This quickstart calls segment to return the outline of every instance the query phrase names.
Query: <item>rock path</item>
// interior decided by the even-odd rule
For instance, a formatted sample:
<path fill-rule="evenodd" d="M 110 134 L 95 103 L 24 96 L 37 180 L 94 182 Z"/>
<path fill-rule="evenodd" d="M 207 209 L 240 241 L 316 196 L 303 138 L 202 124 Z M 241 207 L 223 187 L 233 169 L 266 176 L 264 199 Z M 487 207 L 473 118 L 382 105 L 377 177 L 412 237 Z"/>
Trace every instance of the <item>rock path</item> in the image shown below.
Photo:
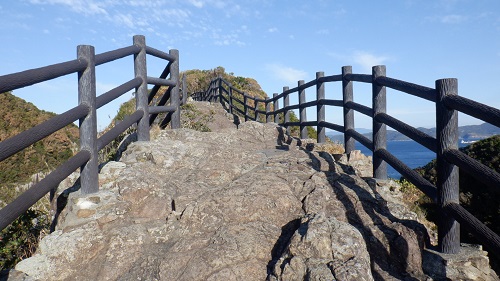
<path fill-rule="evenodd" d="M 111 162 L 104 166 L 100 175 L 100 192 L 85 196 L 76 192 L 71 194 L 66 207 L 60 216 L 57 230 L 43 239 L 36 255 L 18 264 L 15 269 L 30 275 L 23 280 L 328 280 L 427 280 L 422 268 L 422 253 L 426 238 L 426 229 L 416 221 L 416 215 L 399 203 L 397 186 L 390 182 L 380 183 L 361 177 L 362 171 L 354 166 L 370 165 L 371 160 L 355 152 L 349 156 L 334 155 L 305 148 L 284 134 L 276 124 L 242 123 L 237 130 L 230 119 L 215 131 L 205 133 L 187 129 L 161 131 L 152 142 L 137 142 L 130 145 L 119 162 Z"/>

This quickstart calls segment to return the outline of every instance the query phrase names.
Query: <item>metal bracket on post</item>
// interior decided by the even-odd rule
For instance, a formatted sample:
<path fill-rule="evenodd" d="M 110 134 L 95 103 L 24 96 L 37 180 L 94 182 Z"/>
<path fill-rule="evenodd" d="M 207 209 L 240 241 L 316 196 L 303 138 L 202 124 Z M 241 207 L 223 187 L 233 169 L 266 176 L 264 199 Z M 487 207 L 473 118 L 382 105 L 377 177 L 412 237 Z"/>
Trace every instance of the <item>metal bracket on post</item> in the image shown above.
<path fill-rule="evenodd" d="M 141 78 L 142 82 L 140 86 L 136 88 L 136 110 L 143 110 L 143 117 L 138 121 L 137 126 L 137 133 L 138 141 L 150 141 L 149 122 L 148 90 L 147 81 L 146 51 L 145 37 L 142 35 L 134 35 L 133 38 L 133 44 L 141 48 L 140 52 L 134 55 L 134 67 L 135 77 Z"/>
<path fill-rule="evenodd" d="M 175 111 L 172 113 L 171 122 L 171 129 L 177 129 L 181 127 L 180 114 L 180 107 L 179 84 L 179 51 L 175 49 L 171 49 L 168 53 L 176 59 L 172 62 L 170 72 L 170 79 L 177 84 L 172 88 L 170 100 L 170 105 L 174 107 Z"/>
<path fill-rule="evenodd" d="M 325 121 L 325 107 L 322 103 L 322 102 L 325 98 L 325 89 L 324 84 L 322 81 L 320 84 L 319 80 L 324 76 L 324 72 L 316 72 L 316 83 L 317 81 L 316 90 L 316 96 L 318 104 L 317 105 L 317 123 L 318 121 L 317 130 L 317 142 L 320 143 L 324 143 L 326 140 L 325 131 L 325 127 L 321 125 L 320 124 Z"/>
<path fill-rule="evenodd" d="M 455 203 L 459 204 L 459 170 L 457 166 L 449 163 L 445 160 L 443 155 L 447 150 L 454 149 L 458 149 L 458 112 L 445 106 L 443 101 L 446 96 L 458 94 L 458 84 L 457 79 L 442 79 L 436 81 L 436 118 L 437 152 L 437 163 L 436 167 L 437 175 L 438 205 L 441 209 L 449 203 Z M 460 247 L 460 226 L 457 221 L 443 212 L 438 224 L 438 243 L 440 251 L 447 254 L 454 254 L 459 253 Z"/>
<path fill-rule="evenodd" d="M 354 122 L 354 110 L 347 107 L 346 104 L 353 101 L 353 85 L 352 81 L 347 80 L 345 76 L 352 73 L 352 66 L 342 66 L 342 76 L 343 98 L 344 132 L 344 143 L 345 153 L 348 154 L 355 149 L 355 139 L 346 133 L 346 131 L 355 129 Z"/>
<path fill-rule="evenodd" d="M 372 102 L 373 114 L 372 118 L 373 124 L 373 174 L 374 178 L 382 180 L 387 180 L 387 163 L 377 156 L 377 150 L 382 149 L 386 149 L 386 125 L 375 120 L 378 113 L 386 113 L 386 86 L 380 86 L 376 81 L 377 77 L 386 76 L 386 70 L 385 66 L 381 65 L 379 66 L 374 66 L 372 69 Z"/>
<path fill-rule="evenodd" d="M 87 68 L 85 70 L 78 73 L 78 103 L 87 105 L 89 108 L 89 112 L 86 117 L 79 120 L 80 130 L 80 144 L 81 150 L 86 150 L 90 152 L 90 158 L 88 162 L 81 167 L 81 173 L 80 177 L 81 183 L 81 190 L 82 194 L 88 194 L 97 192 L 99 190 L 98 181 L 98 162 L 97 139 L 96 97 L 95 59 L 95 50 L 93 46 L 81 45 L 77 47 L 78 59 L 82 59 L 88 62 Z"/>

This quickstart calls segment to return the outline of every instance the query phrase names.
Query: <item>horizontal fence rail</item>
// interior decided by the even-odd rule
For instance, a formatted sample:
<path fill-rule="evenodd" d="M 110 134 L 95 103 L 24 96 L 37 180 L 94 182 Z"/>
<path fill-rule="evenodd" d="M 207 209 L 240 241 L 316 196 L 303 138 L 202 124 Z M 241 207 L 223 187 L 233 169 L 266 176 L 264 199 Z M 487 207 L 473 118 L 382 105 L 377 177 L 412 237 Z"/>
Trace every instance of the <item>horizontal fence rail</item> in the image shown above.
<path fill-rule="evenodd" d="M 236 114 L 245 119 L 264 122 L 274 122 L 286 127 L 288 134 L 291 126 L 298 126 L 300 138 L 309 138 L 306 126 L 316 126 L 318 142 L 325 142 L 325 128 L 344 133 L 344 146 L 346 154 L 354 150 L 354 140 L 373 151 L 373 176 L 378 179 L 387 179 L 386 162 L 434 201 L 443 215 L 438 225 L 438 241 L 440 251 L 450 254 L 458 254 L 460 246 L 459 222 L 488 247 L 493 254 L 500 256 L 500 237 L 459 205 L 458 167 L 488 186 L 496 193 L 500 195 L 500 174 L 468 156 L 458 150 L 458 132 L 457 111 L 461 112 L 500 127 L 500 110 L 457 95 L 457 79 L 442 79 L 435 82 L 435 89 L 387 77 L 385 66 L 374 66 L 371 74 L 353 74 L 351 66 L 344 66 L 340 75 L 324 76 L 324 72 L 316 72 L 316 79 L 306 83 L 301 80 L 295 88 L 283 87 L 282 93 L 275 93 L 272 97 L 265 99 L 255 98 L 235 88 L 221 77 L 212 80 L 207 90 L 202 92 L 196 92 L 191 95 L 194 100 L 220 101 L 230 113 Z M 386 87 L 436 103 L 436 137 L 432 137 L 386 113 Z M 436 154 L 437 162 L 437 185 L 435 186 L 390 153 L 386 148 L 386 125 L 410 138 Z M 353 81 L 372 84 L 372 107 L 364 106 L 353 101 Z M 373 121 L 372 141 L 354 129 L 354 111 L 370 117 Z M 325 121 L 325 106 L 343 107 L 343 125 L 336 124 Z M 342 100 L 325 99 L 324 83 L 341 82 L 342 90 Z M 316 121 L 307 121 L 306 108 L 316 108 Z M 313 100 L 306 103 L 305 90 L 314 90 L 317 97 Z M 291 122 L 289 112 L 297 109 L 299 121 Z M 290 104 L 289 99 L 292 94 L 297 95 L 298 104 Z"/>
<path fill-rule="evenodd" d="M 78 80 L 78 97 L 79 105 L 42 123 L 19 134 L 0 142 L 0 162 L 38 141 L 78 120 L 80 124 L 80 151 L 6 206 L 0 210 L 0 230 L 5 228 L 45 195 L 56 188 L 60 182 L 80 167 L 81 193 L 86 194 L 98 192 L 98 152 L 132 126 L 137 125 L 138 141 L 148 141 L 150 137 L 150 126 L 155 120 L 159 113 L 167 113 L 165 119 L 159 122 L 165 126 L 170 123 L 172 128 L 180 128 L 180 109 L 181 101 L 186 101 L 186 90 L 182 87 L 182 95 L 179 86 L 179 51 L 171 50 L 167 53 L 145 45 L 145 36 L 137 35 L 133 37 L 133 45 L 96 55 L 93 46 L 83 45 L 77 47 L 77 59 L 47 66 L 6 75 L 0 76 L 0 94 L 70 74 L 77 74 Z M 108 63 L 128 56 L 133 56 L 135 77 L 119 86 L 99 96 L 96 96 L 96 66 Z M 96 110 L 131 90 L 135 90 L 136 111 L 124 119 L 98 138 L 97 133 Z M 168 61 L 167 66 L 159 78 L 147 76 L 146 54 Z M 155 104 L 155 98 L 158 94 L 161 86 L 168 87 L 162 96 L 158 97 L 159 103 Z M 148 93 L 148 84 L 154 85 L 153 89 Z"/>

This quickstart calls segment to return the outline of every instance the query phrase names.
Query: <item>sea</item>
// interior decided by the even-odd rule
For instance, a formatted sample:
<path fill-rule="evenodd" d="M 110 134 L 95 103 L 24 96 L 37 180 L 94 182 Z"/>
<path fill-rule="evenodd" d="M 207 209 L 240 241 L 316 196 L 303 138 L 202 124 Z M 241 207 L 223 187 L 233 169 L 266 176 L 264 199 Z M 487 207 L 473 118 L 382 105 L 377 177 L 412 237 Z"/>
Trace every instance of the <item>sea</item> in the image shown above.
<path fill-rule="evenodd" d="M 414 141 L 387 141 L 387 150 L 396 157 L 412 169 L 424 166 L 431 161 L 436 158 L 436 154 Z M 387 165 L 388 177 L 396 179 L 400 179 L 401 175 L 394 169 L 389 165 Z M 365 155 L 372 156 L 372 152 L 361 144 L 357 142 L 355 144 L 355 148 L 360 151 Z M 463 147 L 469 145 L 465 144 L 459 143 L 459 147 Z"/>

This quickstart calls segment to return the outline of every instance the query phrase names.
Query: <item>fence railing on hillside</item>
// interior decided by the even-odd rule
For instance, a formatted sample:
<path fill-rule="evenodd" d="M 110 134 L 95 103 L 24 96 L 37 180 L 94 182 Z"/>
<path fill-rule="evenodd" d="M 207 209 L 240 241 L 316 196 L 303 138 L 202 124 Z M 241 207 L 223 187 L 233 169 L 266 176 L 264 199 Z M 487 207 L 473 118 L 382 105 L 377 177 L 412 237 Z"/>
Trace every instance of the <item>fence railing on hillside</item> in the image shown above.
<path fill-rule="evenodd" d="M 87 194 L 98 192 L 98 152 L 135 123 L 137 127 L 137 140 L 142 141 L 150 141 L 150 127 L 159 113 L 166 113 L 166 117 L 160 124 L 165 127 L 169 122 L 172 128 L 180 128 L 180 108 L 181 98 L 179 94 L 179 52 L 173 49 L 166 53 L 146 45 L 144 36 L 138 35 L 133 37 L 133 45 L 96 55 L 93 46 L 83 45 L 77 47 L 77 59 L 21 72 L 0 76 L 0 94 L 63 76 L 76 73 L 78 77 L 78 106 L 71 109 L 17 135 L 0 142 L 0 162 L 34 143 L 78 120 L 80 125 L 80 151 L 5 207 L 0 210 L 0 230 L 6 227 L 45 195 L 56 188 L 62 180 L 79 168 L 81 172 L 80 176 L 81 192 Z M 133 55 L 135 77 L 119 86 L 99 96 L 96 96 L 96 66 Z M 135 88 L 136 111 L 99 137 L 97 133 L 96 110 Z M 158 78 L 147 76 L 146 54 L 169 61 L 163 72 Z M 168 88 L 157 104 L 149 105 L 162 85 Z M 148 84 L 155 85 L 148 94 Z M 185 90 L 181 101 L 185 102 Z"/>
<path fill-rule="evenodd" d="M 289 134 L 291 126 L 299 126 L 301 138 L 308 138 L 307 126 L 317 126 L 317 142 L 326 142 L 325 128 L 344 133 L 344 144 L 346 153 L 350 153 L 355 147 L 353 142 L 357 141 L 373 152 L 373 174 L 376 179 L 387 179 L 387 163 L 432 199 L 437 204 L 442 215 L 438 227 L 438 240 L 440 252 L 453 254 L 458 253 L 460 246 L 459 226 L 463 225 L 491 251 L 500 257 L 500 237 L 462 207 L 459 203 L 459 168 L 485 184 L 500 193 L 500 174 L 458 150 L 458 111 L 500 127 L 500 110 L 457 95 L 457 79 L 443 79 L 435 81 L 435 89 L 387 77 L 385 66 L 374 66 L 371 74 L 352 74 L 352 66 L 343 66 L 341 74 L 325 76 L 323 72 L 317 72 L 315 79 L 306 83 L 302 79 L 295 88 L 284 87 L 281 94 L 273 94 L 273 98 L 259 99 L 251 96 L 235 88 L 223 78 L 213 79 L 206 91 L 192 94 L 194 100 L 219 101 L 226 104 L 231 113 L 239 114 L 246 120 L 253 120 L 278 123 L 286 128 Z M 386 87 L 436 103 L 436 138 L 429 135 L 391 116 L 386 113 Z M 387 150 L 386 141 L 386 129 L 387 125 L 436 153 L 437 163 L 437 187 L 406 165 Z M 353 101 L 353 82 L 368 83 L 372 85 L 372 108 Z M 367 138 L 354 129 L 354 115 L 355 111 L 372 118 L 373 140 Z M 326 106 L 343 107 L 343 125 L 335 124 L 325 120 Z M 342 82 L 342 99 L 325 99 L 325 83 Z M 306 103 L 305 90 L 315 86 L 316 99 Z M 316 121 L 307 121 L 306 108 L 316 107 Z M 295 109 L 299 111 L 299 122 L 290 122 L 290 111 Z M 298 104 L 290 105 L 290 96 L 293 92 L 298 94 Z M 281 99 L 283 107 L 279 108 Z M 258 103 L 265 105 L 259 108 Z"/>

